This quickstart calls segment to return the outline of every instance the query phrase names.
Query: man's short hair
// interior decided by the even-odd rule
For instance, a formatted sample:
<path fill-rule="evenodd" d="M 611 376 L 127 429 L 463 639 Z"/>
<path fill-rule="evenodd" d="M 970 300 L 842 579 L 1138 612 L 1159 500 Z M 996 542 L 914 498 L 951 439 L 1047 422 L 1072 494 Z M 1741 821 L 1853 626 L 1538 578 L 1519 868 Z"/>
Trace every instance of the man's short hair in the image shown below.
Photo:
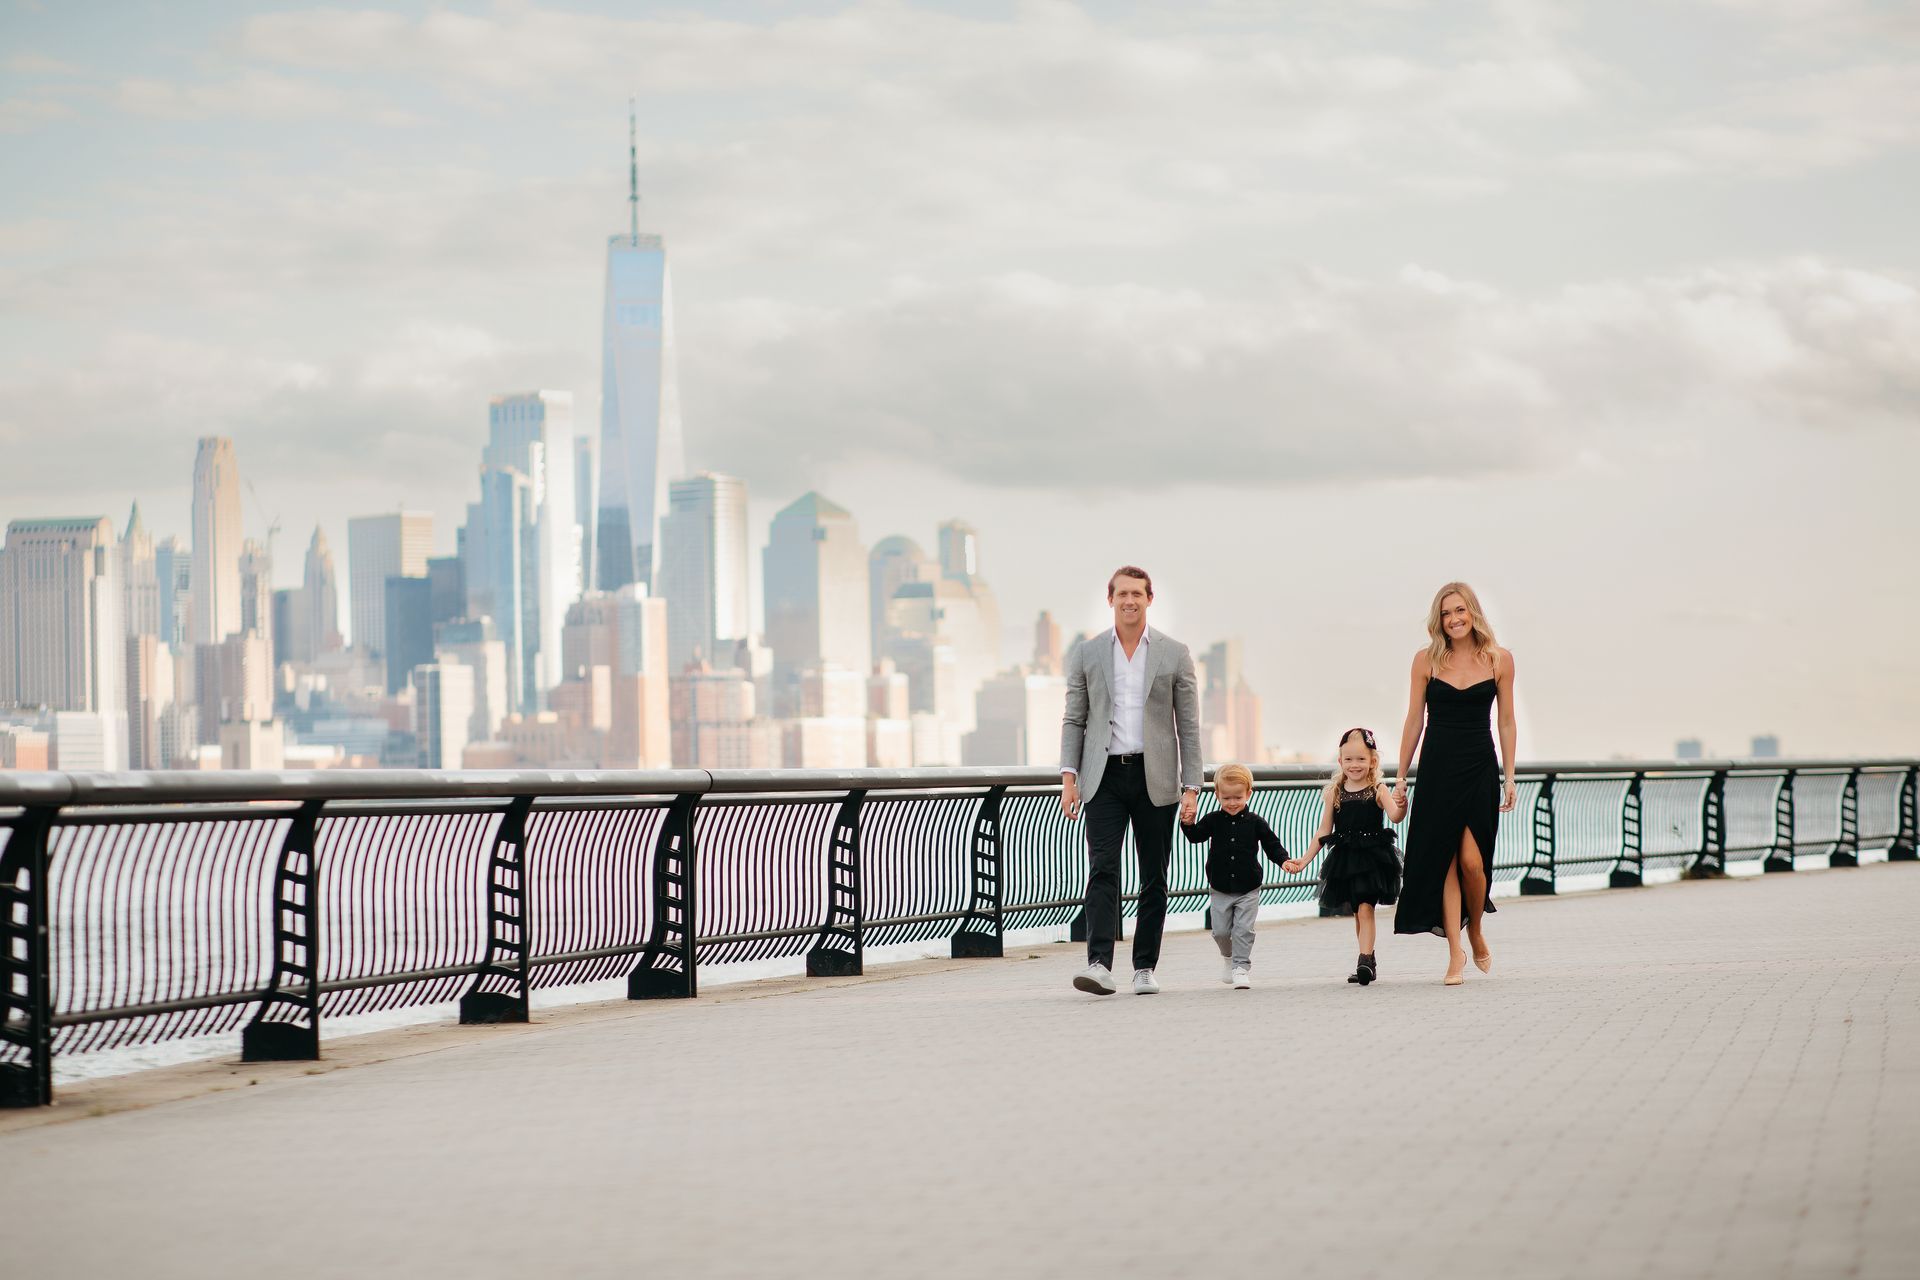
<path fill-rule="evenodd" d="M 1152 581 L 1150 576 L 1144 569 L 1131 565 L 1123 565 L 1110 576 L 1107 591 L 1108 600 L 1112 598 L 1116 581 L 1121 577 L 1141 579 L 1146 585 L 1146 594 L 1150 600 L 1153 595 Z"/>

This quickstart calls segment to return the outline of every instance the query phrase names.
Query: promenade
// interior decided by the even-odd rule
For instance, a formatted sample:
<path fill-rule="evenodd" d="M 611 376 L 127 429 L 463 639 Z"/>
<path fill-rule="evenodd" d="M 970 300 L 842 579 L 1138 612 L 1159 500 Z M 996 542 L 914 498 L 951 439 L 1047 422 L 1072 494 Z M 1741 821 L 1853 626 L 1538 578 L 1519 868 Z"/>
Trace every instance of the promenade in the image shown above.
<path fill-rule="evenodd" d="M 1306 920 L 1261 929 L 1252 992 L 1224 988 L 1206 935 L 1169 935 L 1159 997 L 1088 998 L 1068 988 L 1081 948 L 1066 944 L 1011 948 L 1007 959 L 874 967 L 864 978 L 719 987 L 697 1001 L 612 1005 L 545 1015 L 531 1028 L 439 1028 L 329 1043 L 329 1063 L 174 1069 L 171 1077 L 239 1085 L 106 1115 L 152 1081 L 71 1088 L 58 1108 L 0 1121 L 4 1273 L 17 1276 L 1238 1276 L 1915 1276 L 1920 1265 L 1920 865 L 1873 866 L 1505 902 L 1489 923 L 1495 975 L 1445 990 L 1438 939 L 1382 937 L 1382 982 L 1351 987 L 1351 922 Z"/>

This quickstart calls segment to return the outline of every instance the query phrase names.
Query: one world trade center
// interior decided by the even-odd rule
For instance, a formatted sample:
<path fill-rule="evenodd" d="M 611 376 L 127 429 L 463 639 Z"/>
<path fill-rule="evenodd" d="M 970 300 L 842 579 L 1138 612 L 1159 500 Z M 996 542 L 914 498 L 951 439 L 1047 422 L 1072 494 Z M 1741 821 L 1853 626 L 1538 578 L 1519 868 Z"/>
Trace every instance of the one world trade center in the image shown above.
<path fill-rule="evenodd" d="M 669 481 L 685 471 L 673 335 L 670 282 L 663 239 L 638 231 L 637 155 L 630 115 L 630 228 L 608 242 L 603 323 L 603 373 L 601 419 L 600 494 L 593 556 L 597 588 L 608 592 L 636 581 L 653 591 L 658 527 L 666 508 Z"/>

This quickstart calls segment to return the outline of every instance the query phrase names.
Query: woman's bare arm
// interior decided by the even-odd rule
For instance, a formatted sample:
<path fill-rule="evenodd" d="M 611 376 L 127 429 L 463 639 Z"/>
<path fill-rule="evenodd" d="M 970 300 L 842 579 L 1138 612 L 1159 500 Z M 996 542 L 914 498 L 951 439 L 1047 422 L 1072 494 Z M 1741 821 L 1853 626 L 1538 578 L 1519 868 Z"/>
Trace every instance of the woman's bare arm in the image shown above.
<path fill-rule="evenodd" d="M 1510 811 L 1514 806 L 1517 793 L 1515 780 L 1517 729 L 1514 711 L 1514 662 L 1511 652 L 1503 649 L 1496 654 L 1495 663 L 1498 700 L 1498 729 L 1504 777 L 1504 791 L 1501 807 L 1502 812 Z"/>
<path fill-rule="evenodd" d="M 1424 728 L 1426 685 L 1432 674 L 1427 652 L 1423 650 L 1415 655 L 1412 666 L 1408 707 L 1399 750 L 1395 793 L 1404 804 L 1408 778 Z"/>

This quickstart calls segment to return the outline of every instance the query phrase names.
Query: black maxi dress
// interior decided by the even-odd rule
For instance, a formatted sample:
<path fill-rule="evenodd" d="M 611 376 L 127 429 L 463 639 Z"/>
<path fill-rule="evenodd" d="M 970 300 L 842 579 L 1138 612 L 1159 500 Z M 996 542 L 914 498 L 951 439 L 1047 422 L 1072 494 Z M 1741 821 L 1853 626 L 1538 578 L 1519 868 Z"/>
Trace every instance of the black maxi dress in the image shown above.
<path fill-rule="evenodd" d="M 1434 676 L 1426 687 L 1426 723 L 1406 840 L 1403 883 L 1394 923 L 1395 934 L 1430 933 L 1444 936 L 1443 887 L 1459 852 L 1463 831 L 1471 831 L 1488 873 L 1485 912 L 1493 912 L 1491 866 L 1499 817 L 1500 769 L 1491 727 L 1491 709 L 1497 696 L 1497 682 L 1492 677 L 1460 689 Z M 1467 917 L 1467 906 L 1462 902 L 1462 925 Z"/>

